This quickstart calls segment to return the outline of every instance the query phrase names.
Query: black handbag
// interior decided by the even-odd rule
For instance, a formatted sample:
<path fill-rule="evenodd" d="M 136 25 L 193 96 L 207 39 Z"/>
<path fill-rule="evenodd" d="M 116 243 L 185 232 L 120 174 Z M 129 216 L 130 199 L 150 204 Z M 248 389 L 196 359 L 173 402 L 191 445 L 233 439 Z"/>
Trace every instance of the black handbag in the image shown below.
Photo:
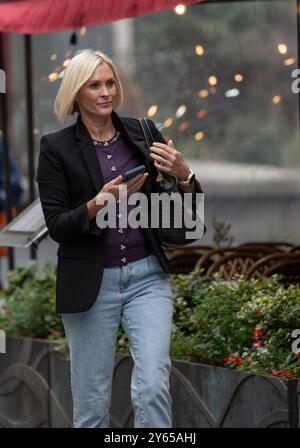
<path fill-rule="evenodd" d="M 170 196 L 177 194 L 178 198 L 180 194 L 180 200 L 177 204 L 177 209 L 181 215 L 181 227 L 177 226 L 175 221 L 174 208 L 176 209 L 176 201 L 170 201 L 170 206 L 169 227 L 163 227 L 163 207 L 162 203 L 159 203 L 158 214 L 158 223 L 159 223 L 157 231 L 159 240 L 161 244 L 167 247 L 174 247 L 187 245 L 199 240 L 199 238 L 193 239 L 187 239 L 186 232 L 191 232 L 195 230 L 196 226 L 189 228 L 185 227 L 184 213 L 189 213 L 192 220 L 195 221 L 197 217 L 195 204 L 187 210 L 182 199 L 182 193 L 179 189 L 178 182 L 176 178 L 160 170 L 156 180 L 156 192 L 160 194 L 162 193 L 166 193 Z M 150 153 L 150 147 L 154 141 L 153 136 L 146 118 L 139 118 L 140 124 L 147 147 Z M 174 199 L 177 196 L 173 196 Z"/>

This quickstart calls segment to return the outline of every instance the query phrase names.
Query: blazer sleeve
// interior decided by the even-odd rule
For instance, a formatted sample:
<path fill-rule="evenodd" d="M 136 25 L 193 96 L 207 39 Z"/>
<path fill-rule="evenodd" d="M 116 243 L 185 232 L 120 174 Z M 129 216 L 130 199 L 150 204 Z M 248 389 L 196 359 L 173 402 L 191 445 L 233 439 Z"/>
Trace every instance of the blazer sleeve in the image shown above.
<path fill-rule="evenodd" d="M 67 179 L 63 163 L 54 146 L 49 143 L 47 136 L 43 136 L 40 143 L 40 151 L 36 179 L 38 186 L 41 203 L 46 223 L 51 238 L 59 243 L 63 243 L 73 240 L 77 237 L 91 233 L 99 235 L 103 230 L 97 227 L 96 232 L 93 228 L 94 223 L 89 221 L 87 206 L 85 203 L 73 209 L 70 209 L 70 188 Z"/>

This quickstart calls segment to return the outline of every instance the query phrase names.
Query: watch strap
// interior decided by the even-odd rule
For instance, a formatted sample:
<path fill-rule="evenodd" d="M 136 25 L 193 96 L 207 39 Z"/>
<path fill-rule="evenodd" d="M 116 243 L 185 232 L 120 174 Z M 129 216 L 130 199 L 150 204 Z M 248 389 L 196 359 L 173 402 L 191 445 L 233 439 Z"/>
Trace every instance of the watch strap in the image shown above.
<path fill-rule="evenodd" d="M 178 180 L 179 185 L 183 186 L 187 186 L 191 184 L 193 181 L 195 177 L 195 174 L 191 169 L 188 175 L 186 180 L 184 181 L 180 181 Z"/>

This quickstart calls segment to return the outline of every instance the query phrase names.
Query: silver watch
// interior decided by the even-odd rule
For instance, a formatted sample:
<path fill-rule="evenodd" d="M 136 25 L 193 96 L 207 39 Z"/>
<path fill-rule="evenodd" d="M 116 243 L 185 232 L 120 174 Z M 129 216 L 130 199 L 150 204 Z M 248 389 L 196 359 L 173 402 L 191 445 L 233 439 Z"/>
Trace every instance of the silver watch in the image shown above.
<path fill-rule="evenodd" d="M 190 169 L 189 173 L 186 180 L 184 181 L 180 181 L 178 180 L 179 185 L 182 186 L 187 186 L 191 185 L 195 177 L 195 173 Z"/>

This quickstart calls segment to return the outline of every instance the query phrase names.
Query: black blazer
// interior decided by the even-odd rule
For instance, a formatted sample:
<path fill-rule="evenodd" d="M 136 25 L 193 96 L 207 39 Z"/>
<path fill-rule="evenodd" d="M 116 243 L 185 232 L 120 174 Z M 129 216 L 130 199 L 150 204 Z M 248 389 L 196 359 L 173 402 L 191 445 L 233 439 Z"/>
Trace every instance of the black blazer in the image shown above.
<path fill-rule="evenodd" d="M 76 124 L 54 133 L 43 136 L 40 143 L 40 152 L 36 180 L 38 184 L 41 203 L 47 227 L 51 238 L 59 243 L 57 268 L 56 291 L 56 313 L 70 313 L 87 311 L 94 304 L 100 289 L 104 265 L 104 258 L 106 250 L 107 229 L 100 229 L 96 223 L 96 217 L 89 221 L 86 203 L 94 197 L 104 187 L 104 182 L 94 146 L 90 135 L 79 116 Z M 112 118 L 115 127 L 130 146 L 137 148 L 144 160 L 149 175 L 144 184 L 142 190 L 146 194 L 150 194 L 154 189 L 155 182 L 158 172 L 153 163 L 145 144 L 138 119 L 132 118 L 121 118 L 113 111 Z M 155 229 L 148 228 L 143 230 L 145 237 L 165 272 L 171 272 L 171 267 L 162 247 L 159 242 Z M 149 121 L 155 141 L 166 142 L 151 120 Z M 202 192 L 200 184 L 196 181 L 197 192 Z"/>

